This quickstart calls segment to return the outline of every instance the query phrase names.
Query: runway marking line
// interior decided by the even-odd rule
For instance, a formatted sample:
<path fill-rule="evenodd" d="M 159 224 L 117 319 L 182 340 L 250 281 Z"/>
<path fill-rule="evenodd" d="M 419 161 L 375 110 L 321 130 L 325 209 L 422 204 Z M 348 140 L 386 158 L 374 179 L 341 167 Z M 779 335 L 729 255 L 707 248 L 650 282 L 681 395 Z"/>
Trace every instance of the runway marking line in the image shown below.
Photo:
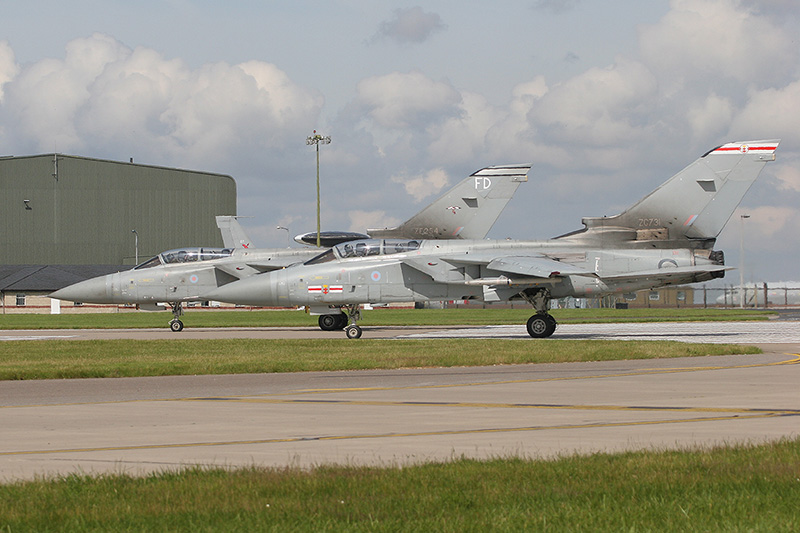
<path fill-rule="evenodd" d="M 285 395 L 318 394 L 342 392 L 358 392 L 392 390 L 427 389 L 497 385 L 577 380 L 613 378 L 688 372 L 738 369 L 764 367 L 783 365 L 792 365 L 800 363 L 800 354 L 790 354 L 785 354 L 794 358 L 776 362 L 728 366 L 682 367 L 654 369 L 617 373 L 551 378 L 542 378 L 494 381 L 466 383 L 437 385 L 422 385 L 398 387 L 369 387 L 347 388 L 317 389 L 304 389 L 280 394 Z"/>
<path fill-rule="evenodd" d="M 253 395 L 249 398 L 264 396 L 286 396 L 310 394 L 321 394 L 345 392 L 362 392 L 396 390 L 414 390 L 499 385 L 574 380 L 597 379 L 646 375 L 653 375 L 686 372 L 738 369 L 800 364 L 800 354 L 787 353 L 783 355 L 794 357 L 791 359 L 768 363 L 728 366 L 690 367 L 682 367 L 646 370 L 631 372 L 566 377 L 492 381 L 436 385 L 420 385 L 396 387 L 368 387 L 317 389 L 305 389 L 280 393 L 269 393 L 262 395 Z M 0 405 L 0 409 L 64 406 L 113 404 L 192 400 L 197 398 L 154 398 L 155 399 L 119 400 L 88 402 L 78 402 L 54 404 Z M 217 398 L 231 401 L 240 398 L 248 398 L 243 396 L 234 397 Z"/>
<path fill-rule="evenodd" d="M 14 456 L 138 450 L 289 443 L 313 441 L 367 439 L 436 436 L 534 431 L 626 427 L 716 421 L 748 420 L 800 415 L 800 410 L 794 409 L 710 408 L 690 407 L 646 406 L 582 405 L 454 402 L 380 401 L 354 400 L 220 397 L 196 398 L 75 403 L 70 405 L 79 405 L 113 403 L 128 403 L 148 401 L 230 401 L 248 403 L 294 404 L 333 403 L 349 405 L 367 405 L 386 406 L 397 405 L 470 407 L 475 408 L 510 408 L 584 410 L 673 412 L 729 414 L 726 416 L 718 416 L 647 421 L 607 422 L 537 426 L 493 428 L 481 428 L 419 432 L 292 437 L 282 438 L 208 442 L 152 444 L 59 449 L 49 450 L 25 450 L 0 452 L 0 456 Z M 644 372 L 617 374 L 621 376 L 680 372 L 687 371 L 732 369 L 796 364 L 800 362 L 800 354 L 787 354 L 794 358 L 778 362 L 726 367 L 706 367 L 662 369 Z M 414 387 L 400 387 L 395 389 L 427 388 L 561 380 L 568 379 L 586 379 L 590 377 L 609 377 L 617 375 L 583 376 L 583 377 L 522 380 L 469 384 Z M 392 390 L 392 388 L 360 388 L 311 391 L 318 392 L 373 390 Z"/>
<path fill-rule="evenodd" d="M 605 423 L 570 424 L 562 425 L 470 429 L 435 431 L 395 433 L 343 435 L 333 435 L 313 437 L 296 437 L 231 441 L 155 444 L 57 449 L 51 450 L 29 450 L 0 452 L 0 456 L 16 456 L 119 451 L 222 446 L 232 446 L 304 442 L 313 441 L 347 440 L 439 436 L 512 432 L 582 429 L 652 425 L 751 419 L 784 416 L 778 413 L 771 412 L 744 416 L 692 418 L 671 420 Z"/>
<path fill-rule="evenodd" d="M 612 405 L 552 404 L 472 402 L 421 401 L 348 400 L 344 399 L 282 399 L 231 397 L 199 397 L 171 400 L 182 402 L 211 402 L 215 401 L 245 403 L 280 404 L 328 404 L 378 406 L 390 407 L 395 406 L 448 407 L 470 408 L 529 409 L 582 410 L 607 411 L 673 412 L 712 413 L 765 414 L 774 414 L 792 416 L 800 415 L 800 409 L 739 408 L 690 407 L 674 406 L 634 406 Z"/>

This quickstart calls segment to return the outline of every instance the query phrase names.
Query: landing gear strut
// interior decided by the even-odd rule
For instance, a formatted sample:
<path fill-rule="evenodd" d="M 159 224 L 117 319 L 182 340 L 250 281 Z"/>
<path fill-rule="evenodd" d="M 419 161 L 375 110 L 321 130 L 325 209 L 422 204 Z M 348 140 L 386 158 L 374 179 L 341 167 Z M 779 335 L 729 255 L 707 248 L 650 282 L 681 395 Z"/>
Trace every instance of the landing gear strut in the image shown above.
<path fill-rule="evenodd" d="M 183 313 L 182 304 L 181 302 L 177 302 L 173 304 L 170 304 L 172 313 L 174 318 L 169 322 L 169 326 L 172 332 L 179 332 L 183 330 L 184 325 L 179 318 Z"/>
<path fill-rule="evenodd" d="M 536 314 L 530 317 L 526 324 L 526 328 L 529 335 L 534 338 L 545 338 L 549 337 L 554 333 L 557 326 L 556 319 L 549 314 L 550 294 L 549 290 L 545 289 L 538 289 L 534 291 L 528 291 L 521 293 L 521 296 L 534 307 Z"/>
<path fill-rule="evenodd" d="M 361 317 L 360 309 L 358 303 L 341 307 L 344 313 L 346 310 L 347 318 L 350 324 L 345 329 L 345 333 L 348 339 L 359 339 L 362 335 L 362 329 L 356 323 Z"/>

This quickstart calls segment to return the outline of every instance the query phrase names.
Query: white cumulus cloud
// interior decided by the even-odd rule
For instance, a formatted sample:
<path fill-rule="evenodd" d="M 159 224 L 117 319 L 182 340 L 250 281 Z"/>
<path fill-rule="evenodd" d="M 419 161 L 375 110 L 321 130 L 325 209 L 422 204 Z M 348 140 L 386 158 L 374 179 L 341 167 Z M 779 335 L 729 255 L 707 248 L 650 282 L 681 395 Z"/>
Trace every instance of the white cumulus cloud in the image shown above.
<path fill-rule="evenodd" d="M 415 201 L 419 201 L 433 194 L 440 192 L 449 182 L 449 178 L 447 172 L 441 168 L 435 168 L 419 176 L 397 175 L 391 177 L 391 181 L 402 184 L 406 192 L 413 197 Z"/>
<path fill-rule="evenodd" d="M 387 129 L 424 128 L 432 122 L 437 122 L 444 116 L 451 116 L 459 112 L 461 94 L 449 84 L 432 80 L 420 72 L 402 73 L 396 72 L 387 75 L 367 78 L 359 82 L 357 89 L 359 105 L 369 117 L 373 119 L 377 125 Z"/>
<path fill-rule="evenodd" d="M 251 61 L 237 65 L 218 62 L 191 69 L 181 60 L 165 58 L 154 50 L 142 47 L 132 50 L 107 35 L 96 34 L 88 38 L 77 39 L 67 44 L 64 59 L 46 59 L 25 67 L 4 85 L 2 112 L 6 135 L 5 144 L 19 146 L 17 150 L 68 151 L 97 156 L 118 152 L 120 147 L 161 164 L 225 167 L 219 162 L 251 157 L 262 152 L 282 153 L 288 143 L 297 144 L 314 126 L 323 103 L 322 96 L 293 82 L 282 70 L 267 62 Z"/>

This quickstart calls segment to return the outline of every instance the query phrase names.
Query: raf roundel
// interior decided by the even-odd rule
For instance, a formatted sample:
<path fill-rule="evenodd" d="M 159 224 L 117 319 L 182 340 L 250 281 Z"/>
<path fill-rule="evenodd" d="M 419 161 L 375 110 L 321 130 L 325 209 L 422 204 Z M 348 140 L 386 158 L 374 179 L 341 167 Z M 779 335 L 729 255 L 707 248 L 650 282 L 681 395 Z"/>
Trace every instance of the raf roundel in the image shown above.
<path fill-rule="evenodd" d="M 376 282 L 381 280 L 381 273 L 378 271 L 373 271 L 371 274 L 371 279 Z"/>
<path fill-rule="evenodd" d="M 197 283 L 199 279 L 197 275 L 191 275 L 189 279 L 191 283 Z"/>

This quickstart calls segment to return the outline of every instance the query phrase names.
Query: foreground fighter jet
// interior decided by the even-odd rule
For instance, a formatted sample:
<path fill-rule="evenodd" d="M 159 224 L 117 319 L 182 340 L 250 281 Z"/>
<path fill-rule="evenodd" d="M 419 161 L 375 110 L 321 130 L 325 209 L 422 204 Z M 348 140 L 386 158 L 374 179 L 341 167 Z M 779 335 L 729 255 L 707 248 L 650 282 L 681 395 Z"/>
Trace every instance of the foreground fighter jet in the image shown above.
<path fill-rule="evenodd" d="M 605 296 L 670 285 L 705 281 L 724 276 L 724 252 L 711 250 L 723 227 L 767 162 L 774 160 L 779 140 L 729 143 L 711 150 L 624 212 L 613 217 L 583 218 L 584 229 L 541 242 L 519 241 L 439 241 L 407 239 L 372 239 L 339 244 L 305 263 L 231 283 L 208 294 L 209 298 L 232 303 L 271 306 L 305 305 L 313 309 L 336 307 L 346 313 L 350 324 L 344 329 L 349 339 L 361 337 L 359 304 L 448 300 L 480 300 L 490 302 L 524 299 L 536 310 L 527 323 L 527 333 L 536 338 L 550 337 L 556 329 L 556 321 L 548 312 L 551 298 Z"/>
<path fill-rule="evenodd" d="M 216 218 L 226 247 L 222 249 L 191 247 L 163 252 L 130 270 L 82 281 L 54 292 L 49 297 L 63 300 L 103 304 L 136 304 L 143 310 L 158 310 L 168 305 L 174 314 L 169 327 L 174 331 L 181 331 L 184 325 L 180 319 L 184 303 L 210 300 L 206 294 L 226 284 L 261 273 L 284 268 L 292 264 L 307 260 L 319 254 L 319 248 L 255 249 L 234 216 L 224 216 Z M 490 167 L 479 170 L 459 183 L 427 207 L 399 227 L 380 231 L 393 235 L 409 237 L 420 235 L 438 239 L 481 238 L 485 236 L 521 183 L 527 181 L 528 164 L 509 167 Z M 333 312 L 325 306 L 319 313 L 314 309 L 312 314 L 321 314 L 319 323 L 322 330 L 341 329 L 347 324 L 338 309 Z"/>

